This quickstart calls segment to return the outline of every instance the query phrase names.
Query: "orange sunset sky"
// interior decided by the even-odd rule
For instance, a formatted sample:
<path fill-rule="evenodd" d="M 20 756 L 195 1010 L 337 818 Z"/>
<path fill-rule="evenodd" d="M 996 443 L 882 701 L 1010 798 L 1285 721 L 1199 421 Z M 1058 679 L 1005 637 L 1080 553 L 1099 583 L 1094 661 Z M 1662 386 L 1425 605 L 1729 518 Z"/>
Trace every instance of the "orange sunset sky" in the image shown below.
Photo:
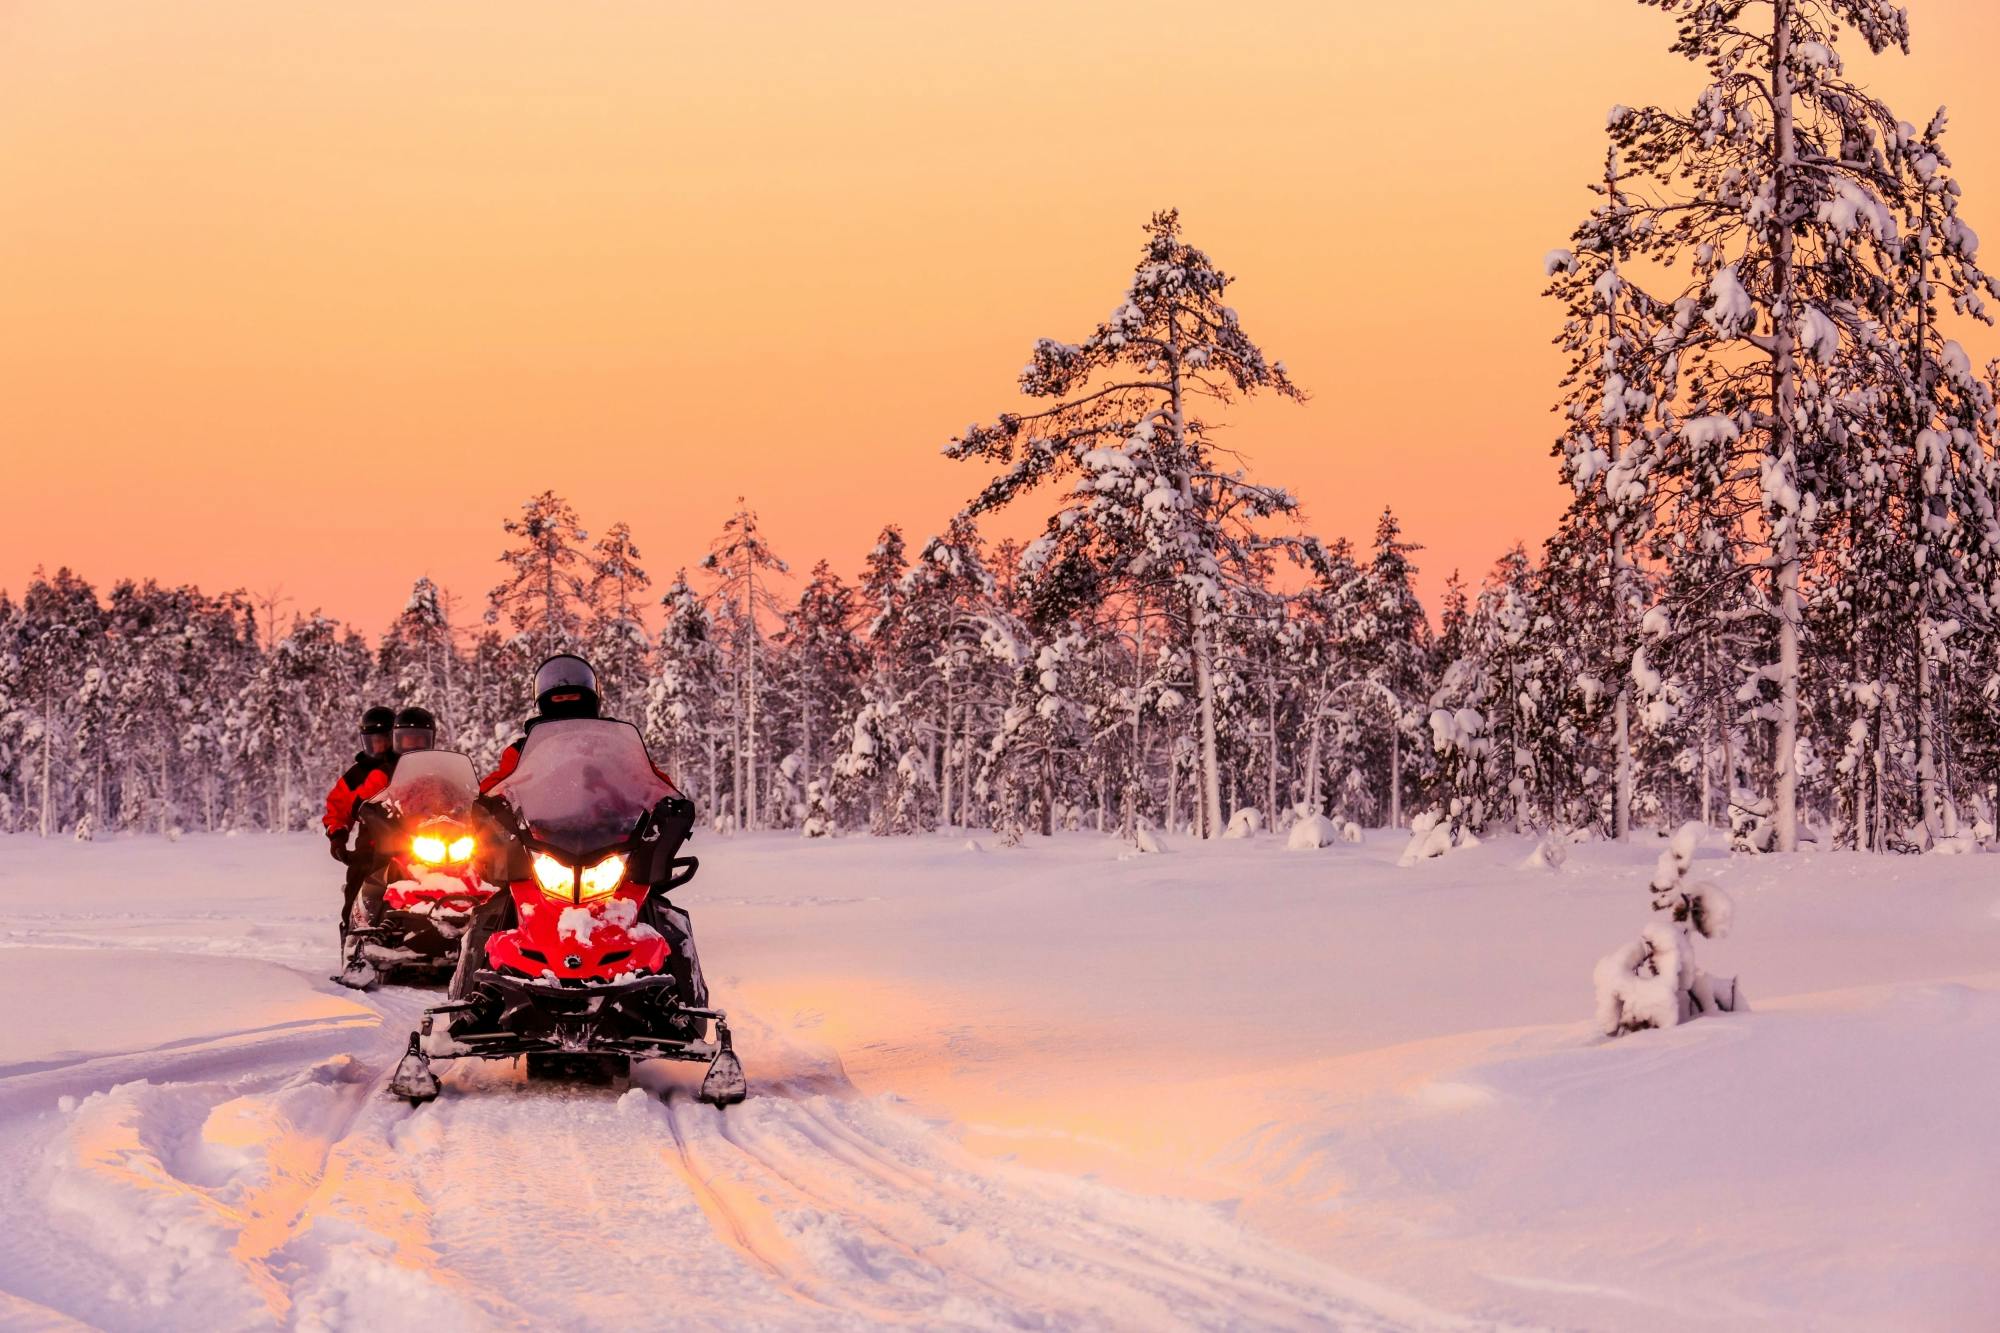
<path fill-rule="evenodd" d="M 986 475 L 937 455 L 953 430 L 1015 404 L 1013 378 L 1036 336 L 1081 337 L 1120 294 L 1150 210 L 1178 205 L 1191 237 L 1240 278 L 1233 297 L 1251 331 L 1315 396 L 1235 413 L 1232 438 L 1262 477 L 1294 487 L 1316 531 L 1365 538 L 1386 500 L 1420 543 L 1427 593 L 1455 566 L 1477 576 L 1510 541 L 1544 537 L 1563 500 L 1548 453 L 1559 364 L 1540 261 L 1587 207 L 1608 105 L 1692 99 L 1700 74 L 1665 54 L 1672 25 L 1630 0 L 1138 4 L 448 3 L 0 2 L 0 489 L 0 586 L 19 592 L 35 565 L 266 590 L 379 630 L 424 572 L 454 590 L 469 621 L 498 575 L 499 521 L 533 490 L 565 492 L 592 529 L 629 520 L 658 584 L 696 559 L 741 492 L 797 569 L 823 554 L 851 574 L 884 520 L 934 532 Z M 1913 0 L 1914 55 L 1874 58 L 1850 41 L 1849 65 L 1911 121 L 1946 103 L 1972 225 L 2000 237 L 2000 6 L 1989 0 Z"/>

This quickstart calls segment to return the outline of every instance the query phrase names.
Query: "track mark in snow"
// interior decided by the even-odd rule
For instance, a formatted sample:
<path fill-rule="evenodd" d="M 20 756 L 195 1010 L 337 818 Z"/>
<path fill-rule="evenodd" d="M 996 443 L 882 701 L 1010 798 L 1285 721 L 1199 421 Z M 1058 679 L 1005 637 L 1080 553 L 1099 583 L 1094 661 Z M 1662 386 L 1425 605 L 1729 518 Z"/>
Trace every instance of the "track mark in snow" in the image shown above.
<path fill-rule="evenodd" d="M 1169 1328 L 1289 1327 L 1406 1328 L 1445 1323 L 1408 1302 L 1260 1242 L 1200 1206 L 1139 1199 L 1113 1190 L 975 1158 L 945 1136 L 908 1116 L 859 1099 L 763 1097 L 721 1113 L 669 1101 L 676 1143 L 707 1187 L 727 1178 L 727 1196 L 716 1199 L 732 1244 L 746 1243 L 793 1287 L 855 1315 L 984 1326 Z M 767 1248 L 772 1234 L 791 1238 L 780 1252 Z"/>
<path fill-rule="evenodd" d="M 692 1151 L 675 1102 L 666 1103 L 665 1114 L 680 1175 L 708 1218 L 725 1233 L 736 1249 L 779 1281 L 793 1288 L 803 1298 L 821 1303 L 808 1289 L 807 1284 L 794 1276 L 797 1264 L 767 1208 L 760 1207 L 755 1198 L 735 1184 L 718 1184 L 714 1175 Z"/>

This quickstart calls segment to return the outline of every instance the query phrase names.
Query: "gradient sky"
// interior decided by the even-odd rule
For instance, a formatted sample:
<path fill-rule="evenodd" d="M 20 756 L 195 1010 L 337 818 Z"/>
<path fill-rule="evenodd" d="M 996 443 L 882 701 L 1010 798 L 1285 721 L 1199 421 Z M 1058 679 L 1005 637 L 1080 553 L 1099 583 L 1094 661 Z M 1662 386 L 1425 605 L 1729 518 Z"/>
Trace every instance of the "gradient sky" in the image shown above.
<path fill-rule="evenodd" d="M 499 523 L 531 491 L 560 489 L 594 528 L 630 521 L 658 583 L 696 558 L 742 492 L 797 568 L 824 554 L 851 573 L 884 520 L 931 533 L 986 475 L 937 456 L 948 435 L 1017 402 L 1012 381 L 1036 336 L 1080 337 L 1119 297 L 1150 211 L 1178 205 L 1191 237 L 1240 278 L 1233 297 L 1250 330 L 1315 396 L 1236 413 L 1232 438 L 1262 477 L 1295 488 L 1316 531 L 1365 538 L 1385 501 L 1423 545 L 1426 592 L 1452 567 L 1479 574 L 1511 541 L 1544 537 L 1562 501 L 1548 452 L 1559 363 L 1540 262 L 1587 206 L 1608 105 L 1692 98 L 1698 74 L 1665 54 L 1670 24 L 1624 0 L 1431 0 L 1423 4 L 682 4 L 666 0 L 338 2 L 0 3 L 0 585 L 18 592 L 35 566 L 267 590 L 379 629 L 425 572 L 457 592 L 469 619 L 498 575 Z M 1914 56 L 1848 59 L 1907 120 L 1947 103 L 1972 225 L 2000 237 L 2000 7 L 1987 0 L 1913 0 Z"/>

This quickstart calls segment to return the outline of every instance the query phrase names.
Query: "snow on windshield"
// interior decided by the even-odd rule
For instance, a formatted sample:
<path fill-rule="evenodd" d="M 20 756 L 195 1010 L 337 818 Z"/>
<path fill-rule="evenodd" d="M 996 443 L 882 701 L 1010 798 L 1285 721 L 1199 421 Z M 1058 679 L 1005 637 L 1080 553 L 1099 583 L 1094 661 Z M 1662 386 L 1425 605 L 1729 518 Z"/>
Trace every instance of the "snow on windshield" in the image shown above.
<path fill-rule="evenodd" d="M 540 723 L 531 730 L 518 767 L 492 791 L 507 801 L 536 838 L 579 855 L 602 848 L 628 837 L 641 817 L 673 789 L 654 772 L 638 730 L 628 723 L 604 719 L 566 719 Z"/>
<path fill-rule="evenodd" d="M 476 775 L 469 757 L 457 752 L 431 750 L 406 752 L 398 758 L 391 782 L 376 800 L 399 816 L 426 818 L 463 811 L 471 805 L 478 792 Z"/>

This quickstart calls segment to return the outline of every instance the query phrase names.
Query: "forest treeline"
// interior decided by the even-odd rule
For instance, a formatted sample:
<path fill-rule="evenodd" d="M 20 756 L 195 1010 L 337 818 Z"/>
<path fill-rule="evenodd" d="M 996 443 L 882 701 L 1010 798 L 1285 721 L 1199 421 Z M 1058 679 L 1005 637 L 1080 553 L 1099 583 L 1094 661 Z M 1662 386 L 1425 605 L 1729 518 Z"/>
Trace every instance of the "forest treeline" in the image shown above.
<path fill-rule="evenodd" d="M 593 539 L 559 494 L 536 495 L 506 524 L 505 579 L 465 615 L 427 580 L 377 642 L 319 613 L 279 623 L 250 597 L 128 581 L 103 592 L 61 571 L 0 602 L 0 829 L 300 828 L 352 748 L 355 716 L 368 703 L 422 704 L 482 763 L 519 732 L 533 667 L 549 651 L 582 651 L 603 675 L 608 712 L 633 720 L 711 818 L 727 826 L 898 833 L 951 825 L 1021 834 L 1067 826 L 1219 836 L 1245 811 L 1280 827 L 1310 812 L 1367 825 L 1418 815 L 1439 852 L 1493 827 L 1558 831 L 1725 825 L 1742 848 L 1922 849 L 1991 834 L 2000 761 L 2000 474 L 1995 467 L 1996 375 L 1959 342 L 1994 297 L 1944 146 L 1945 115 L 1908 123 L 1848 77 L 1839 43 L 1906 47 L 1904 11 L 1869 0 L 1782 0 L 1756 6 L 1641 0 L 1669 15 L 1700 88 L 1686 108 L 1613 108 L 1589 213 L 1544 263 L 1568 372 L 1555 389 L 1554 469 L 1573 499 L 1540 549 L 1512 548 L 1474 585 L 1453 577 L 1432 617 L 1412 591 L 1414 552 L 1389 511 L 1361 543 L 1311 532 L 1295 496 L 1218 441 L 1228 405 L 1253 394 L 1303 400 L 1306 391 L 1250 337 L 1226 295 L 1231 280 L 1166 211 L 1152 218 L 1124 297 L 1082 339 L 1038 341 L 1019 380 L 1025 403 L 949 440 L 973 498 L 925 538 L 886 528 L 852 583 L 824 562 L 794 574 L 743 506 L 699 559 L 657 588 L 625 523 Z M 989 541 L 981 521 L 1007 507 L 1047 519 L 1033 542 Z"/>

